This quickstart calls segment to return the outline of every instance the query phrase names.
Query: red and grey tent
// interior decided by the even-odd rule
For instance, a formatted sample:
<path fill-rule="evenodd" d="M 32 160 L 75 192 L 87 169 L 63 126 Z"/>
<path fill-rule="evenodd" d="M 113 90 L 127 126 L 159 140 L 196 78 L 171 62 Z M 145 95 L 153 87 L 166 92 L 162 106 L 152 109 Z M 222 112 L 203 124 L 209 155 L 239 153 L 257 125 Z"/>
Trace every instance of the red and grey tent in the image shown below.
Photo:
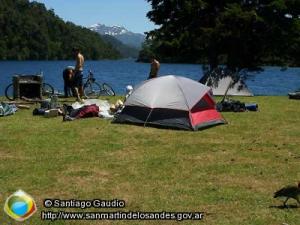
<path fill-rule="evenodd" d="M 129 123 L 157 126 L 183 129 L 190 130 L 198 130 L 206 127 L 225 123 L 225 122 L 220 113 L 215 110 L 215 102 L 213 99 L 210 88 L 204 85 L 190 79 L 178 76 L 169 75 L 148 80 L 135 87 L 131 95 L 127 99 L 124 104 L 125 106 L 121 112 L 116 118 L 114 122 L 121 123 Z"/>

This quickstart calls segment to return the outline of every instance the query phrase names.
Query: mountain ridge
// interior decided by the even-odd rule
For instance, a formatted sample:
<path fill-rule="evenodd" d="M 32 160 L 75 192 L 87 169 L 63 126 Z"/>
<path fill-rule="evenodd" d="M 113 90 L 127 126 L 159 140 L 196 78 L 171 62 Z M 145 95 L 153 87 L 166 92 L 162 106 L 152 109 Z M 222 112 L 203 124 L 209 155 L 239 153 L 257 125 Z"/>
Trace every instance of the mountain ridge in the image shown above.
<path fill-rule="evenodd" d="M 104 24 L 99 23 L 95 23 L 87 28 L 98 33 L 102 35 L 109 35 L 114 37 L 120 41 L 124 44 L 137 49 L 140 50 L 145 40 L 146 35 L 139 33 L 135 33 L 131 31 L 130 31 L 123 26 L 114 25 L 112 26 L 108 26 Z"/>

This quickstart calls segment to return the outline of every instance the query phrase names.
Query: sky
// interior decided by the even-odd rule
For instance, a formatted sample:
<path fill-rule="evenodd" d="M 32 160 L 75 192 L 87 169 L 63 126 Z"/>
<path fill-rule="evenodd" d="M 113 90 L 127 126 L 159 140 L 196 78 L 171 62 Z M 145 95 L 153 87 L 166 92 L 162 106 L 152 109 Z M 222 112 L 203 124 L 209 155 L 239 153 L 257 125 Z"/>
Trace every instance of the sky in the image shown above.
<path fill-rule="evenodd" d="M 65 21 L 69 21 L 79 25 L 87 27 L 92 25 L 98 23 L 104 24 L 109 26 L 116 25 L 123 26 L 129 30 L 135 32 L 139 33 L 143 33 L 151 30 L 155 28 L 155 26 L 146 16 L 147 13 L 151 8 L 150 4 L 145 0 L 74 0 L 35 0 L 35 1 L 46 4 L 47 9 L 54 9 L 55 14 L 57 15 Z"/>

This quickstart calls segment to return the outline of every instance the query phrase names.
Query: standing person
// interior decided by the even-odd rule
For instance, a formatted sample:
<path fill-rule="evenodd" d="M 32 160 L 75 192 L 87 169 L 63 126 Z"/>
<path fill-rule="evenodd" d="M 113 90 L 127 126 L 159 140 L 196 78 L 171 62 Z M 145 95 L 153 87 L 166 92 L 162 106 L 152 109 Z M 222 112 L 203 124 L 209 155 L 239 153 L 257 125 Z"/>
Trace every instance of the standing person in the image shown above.
<path fill-rule="evenodd" d="M 83 72 L 84 58 L 82 54 L 81 53 L 79 48 L 73 48 L 72 50 L 75 60 L 76 60 L 74 74 L 74 86 L 76 94 L 77 100 L 77 101 L 81 101 L 81 99 L 83 95 Z"/>
<path fill-rule="evenodd" d="M 148 79 L 156 78 L 157 77 L 160 66 L 160 65 L 159 61 L 154 58 L 156 57 L 152 57 L 151 60 L 151 66 L 150 73 Z"/>

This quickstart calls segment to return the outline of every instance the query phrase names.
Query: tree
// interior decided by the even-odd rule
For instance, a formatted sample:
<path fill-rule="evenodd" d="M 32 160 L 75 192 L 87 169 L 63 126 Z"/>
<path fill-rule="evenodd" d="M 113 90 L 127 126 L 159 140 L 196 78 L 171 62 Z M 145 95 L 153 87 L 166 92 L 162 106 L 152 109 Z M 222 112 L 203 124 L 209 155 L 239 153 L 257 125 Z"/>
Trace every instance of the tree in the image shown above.
<path fill-rule="evenodd" d="M 150 20 L 161 27 L 147 33 L 147 37 L 153 52 L 163 60 L 167 61 L 184 62 L 195 62 L 208 63 L 211 70 L 215 69 L 220 64 L 224 64 L 232 71 L 239 71 L 244 68 L 255 69 L 265 64 L 280 65 L 299 65 L 300 37 L 300 0 L 226 0 L 222 1 L 216 0 L 192 0 L 188 1 L 172 0 L 147 0 L 151 3 L 152 9 L 147 15 Z"/>

